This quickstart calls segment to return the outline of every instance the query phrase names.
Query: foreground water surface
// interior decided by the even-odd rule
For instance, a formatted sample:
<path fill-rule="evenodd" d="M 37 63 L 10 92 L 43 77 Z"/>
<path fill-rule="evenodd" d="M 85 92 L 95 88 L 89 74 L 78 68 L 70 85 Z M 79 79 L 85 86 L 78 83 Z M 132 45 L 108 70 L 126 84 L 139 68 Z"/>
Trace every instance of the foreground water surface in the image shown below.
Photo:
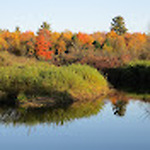
<path fill-rule="evenodd" d="M 32 150 L 36 149 L 37 150 L 45 149 L 60 150 L 64 149 L 65 150 L 98 150 L 102 149 L 119 150 L 129 149 L 134 150 L 150 150 L 150 103 L 142 100 L 134 99 L 123 100 L 114 98 L 110 99 L 105 98 L 104 100 L 100 100 L 93 102 L 79 104 L 75 104 L 67 108 L 62 108 L 51 110 L 26 110 L 10 108 L 0 108 L 0 145 L 1 149 L 5 150 L 10 149 L 21 150 L 25 149 Z"/>

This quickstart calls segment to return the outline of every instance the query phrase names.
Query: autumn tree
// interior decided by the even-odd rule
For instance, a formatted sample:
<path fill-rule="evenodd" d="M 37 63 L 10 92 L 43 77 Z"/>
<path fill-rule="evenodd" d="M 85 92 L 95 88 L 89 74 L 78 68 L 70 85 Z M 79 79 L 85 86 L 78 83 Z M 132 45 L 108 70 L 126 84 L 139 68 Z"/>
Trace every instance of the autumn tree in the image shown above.
<path fill-rule="evenodd" d="M 126 29 L 124 19 L 122 16 L 118 16 L 114 18 L 113 17 L 111 24 L 111 30 L 114 30 L 118 35 L 122 35 L 127 32 L 127 27 Z"/>
<path fill-rule="evenodd" d="M 83 33 L 79 32 L 77 35 L 77 37 L 82 44 L 85 45 L 92 45 L 93 41 L 94 43 L 94 38 L 92 36 L 85 33 Z"/>
<path fill-rule="evenodd" d="M 8 44 L 4 38 L 0 37 L 0 51 L 4 51 L 8 49 Z"/>
<path fill-rule="evenodd" d="M 20 35 L 21 33 L 16 31 L 14 32 L 10 32 L 8 30 L 4 31 L 1 35 L 1 39 L 2 37 L 7 43 L 7 51 L 8 51 L 17 55 L 22 55 L 22 51 L 20 45 L 21 47 L 20 42 Z"/>
<path fill-rule="evenodd" d="M 25 32 L 20 35 L 20 39 L 21 49 L 22 53 L 24 53 L 24 55 L 30 56 L 34 56 L 35 52 L 35 47 L 36 37 L 33 32 L 29 31 L 27 31 Z"/>
<path fill-rule="evenodd" d="M 55 43 L 55 54 L 62 54 L 64 51 L 65 53 L 68 48 L 72 39 L 72 32 L 68 31 L 64 32 L 62 32 L 59 37 Z"/>
<path fill-rule="evenodd" d="M 94 38 L 94 42 L 95 41 L 102 45 L 106 39 L 106 33 L 102 32 L 96 32 L 92 34 L 92 37 Z"/>
<path fill-rule="evenodd" d="M 41 27 L 37 33 L 39 35 L 36 38 L 36 55 L 38 59 L 46 60 L 50 60 L 52 57 L 52 55 L 53 51 L 51 50 L 52 42 L 50 40 L 51 34 L 50 27 L 45 21 L 41 26 Z"/>

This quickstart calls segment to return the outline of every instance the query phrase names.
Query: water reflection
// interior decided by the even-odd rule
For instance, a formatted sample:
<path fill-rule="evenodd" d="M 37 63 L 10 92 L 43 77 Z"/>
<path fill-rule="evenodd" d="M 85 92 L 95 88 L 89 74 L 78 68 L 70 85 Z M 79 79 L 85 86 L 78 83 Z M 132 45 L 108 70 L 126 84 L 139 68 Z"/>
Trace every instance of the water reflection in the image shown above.
<path fill-rule="evenodd" d="M 93 116 L 91 115 L 96 115 L 100 112 L 103 107 L 104 103 L 101 99 L 98 100 L 90 102 L 77 102 L 66 108 L 59 108 L 55 109 L 49 108 L 35 109 L 28 109 L 10 108 L 0 108 L 0 123 L 6 124 L 13 123 L 13 125 L 19 124 L 32 125 L 30 126 L 42 123 L 46 123 L 50 124 L 52 123 L 58 125 L 64 125 L 65 122 L 71 121 L 75 119 L 77 119 Z"/>
<path fill-rule="evenodd" d="M 143 108 L 143 113 L 141 117 L 144 119 L 142 120 L 149 119 L 150 119 L 150 102 L 144 102 L 142 106 L 141 104 L 142 110 Z"/>
<path fill-rule="evenodd" d="M 123 93 L 122 93 L 115 92 L 111 93 L 109 98 L 112 103 L 113 107 L 112 105 L 112 108 L 115 116 L 116 115 L 121 117 L 124 116 L 126 112 L 126 108 L 129 100 L 127 96 Z"/>
<path fill-rule="evenodd" d="M 114 105 L 113 107 L 114 115 L 123 116 L 125 115 L 126 111 L 127 102 L 122 100 L 118 100 Z"/>
<path fill-rule="evenodd" d="M 14 126 L 16 125 L 20 125 L 33 126 L 39 124 L 47 123 L 48 124 L 53 124 L 57 126 L 61 126 L 68 122 L 70 122 L 76 119 L 85 118 L 92 117 L 90 116 L 96 115 L 102 111 L 108 103 L 105 103 L 106 99 L 105 97 L 105 99 L 101 99 L 93 101 L 83 102 L 76 102 L 73 104 L 64 108 L 65 107 L 55 108 L 44 108 L 40 109 L 35 108 L 25 109 L 9 107 L 9 108 L 6 107 L 0 108 L 0 123 L 6 125 L 13 124 Z M 144 108 L 144 114 L 143 114 L 146 118 L 150 116 L 150 104 L 147 98 L 146 102 L 145 99 L 138 100 L 134 100 L 129 96 L 123 93 L 119 92 L 114 92 L 109 94 L 107 101 L 109 101 L 110 104 L 111 102 L 111 107 L 109 108 L 113 113 L 114 115 L 119 117 L 123 117 L 126 115 L 127 111 L 127 106 L 130 105 L 130 101 L 139 101 L 142 103 L 140 104 L 145 104 L 143 108 L 142 109 Z"/>
<path fill-rule="evenodd" d="M 38 150 L 43 149 L 63 149 L 68 150 L 73 149 L 84 150 L 82 149 L 90 150 L 92 149 L 97 150 L 102 149 L 106 150 L 111 149 L 120 150 L 125 149 L 148 150 L 150 149 L 150 145 L 149 141 L 150 137 L 150 103 L 148 102 L 148 98 L 141 99 L 133 98 L 122 93 L 111 93 L 108 98 L 106 98 L 103 100 L 98 100 L 91 102 L 83 102 L 81 103 L 77 102 L 70 106 L 65 108 L 51 109 L 30 109 L 8 108 L 0 108 L 0 126 L 1 142 L 0 140 L 1 149 L 34 149 Z"/>

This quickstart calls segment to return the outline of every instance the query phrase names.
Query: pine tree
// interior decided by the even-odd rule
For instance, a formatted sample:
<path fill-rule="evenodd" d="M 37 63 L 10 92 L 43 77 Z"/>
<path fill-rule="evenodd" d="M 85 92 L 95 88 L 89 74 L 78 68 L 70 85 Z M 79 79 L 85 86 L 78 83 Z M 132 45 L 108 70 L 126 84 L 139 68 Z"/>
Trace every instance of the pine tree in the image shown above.
<path fill-rule="evenodd" d="M 126 29 L 124 19 L 122 16 L 118 16 L 112 19 L 111 27 L 111 30 L 114 30 L 118 35 L 122 35 L 127 32 L 127 27 Z"/>

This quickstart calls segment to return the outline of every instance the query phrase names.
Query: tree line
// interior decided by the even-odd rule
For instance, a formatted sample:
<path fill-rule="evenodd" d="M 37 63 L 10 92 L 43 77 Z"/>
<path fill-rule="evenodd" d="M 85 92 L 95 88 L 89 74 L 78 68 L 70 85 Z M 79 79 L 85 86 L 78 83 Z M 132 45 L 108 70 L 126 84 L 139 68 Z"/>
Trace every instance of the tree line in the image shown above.
<path fill-rule="evenodd" d="M 109 32 L 97 32 L 90 34 L 80 32 L 76 33 L 72 33 L 71 31 L 65 31 L 60 33 L 51 31 L 50 24 L 44 22 L 38 30 L 37 34 L 31 31 L 21 32 L 18 26 L 14 32 L 7 30 L 0 30 L 0 51 L 7 51 L 14 54 L 18 56 L 34 57 L 40 60 L 44 60 L 52 62 L 58 65 L 62 64 L 66 64 L 75 62 L 86 63 L 92 63 L 92 65 L 97 65 L 100 63 L 107 67 L 113 65 L 113 66 L 123 64 L 129 61 L 136 59 L 150 59 L 150 36 L 144 33 L 129 33 L 126 27 L 124 19 L 121 15 L 113 18 L 111 23 L 111 27 Z"/>

